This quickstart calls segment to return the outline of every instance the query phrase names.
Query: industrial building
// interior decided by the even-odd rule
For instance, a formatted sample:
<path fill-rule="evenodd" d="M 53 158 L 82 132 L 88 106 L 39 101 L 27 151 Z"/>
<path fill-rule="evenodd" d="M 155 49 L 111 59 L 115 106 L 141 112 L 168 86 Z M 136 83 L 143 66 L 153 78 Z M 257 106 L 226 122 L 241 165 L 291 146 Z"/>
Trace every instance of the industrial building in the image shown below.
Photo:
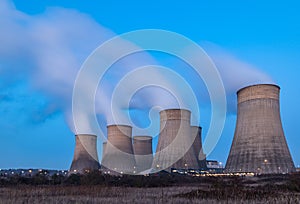
<path fill-rule="evenodd" d="M 233 141 L 226 166 L 226 172 L 232 173 L 239 172 L 250 172 L 260 174 L 290 173 L 295 171 L 294 165 L 286 140 L 282 126 L 280 112 L 279 97 L 280 91 L 280 87 L 276 85 L 266 84 L 260 84 L 247 87 L 242 89 L 237 92 L 238 100 L 238 107 L 236 127 Z"/>
<path fill-rule="evenodd" d="M 136 168 L 136 164 L 133 150 L 132 139 L 132 127 L 125 125 L 111 125 L 107 127 L 107 142 L 104 147 L 105 151 L 102 160 L 102 164 L 103 170 L 107 170 L 112 174 L 134 174 L 137 172 Z"/>
<path fill-rule="evenodd" d="M 203 151 L 202 144 L 202 127 L 196 126 L 191 126 L 191 130 L 192 138 L 195 138 L 193 144 L 194 151 L 198 162 L 199 168 L 200 169 L 204 170 L 207 169 L 206 156 Z"/>
<path fill-rule="evenodd" d="M 102 165 L 102 172 L 112 174 L 142 174 L 145 172 L 155 172 L 164 170 L 170 172 L 174 171 L 191 172 L 210 172 L 223 173 L 223 165 L 215 161 L 207 161 L 202 146 L 202 128 L 198 126 L 191 126 L 191 111 L 183 109 L 168 109 L 160 112 L 160 132 L 155 155 L 153 157 L 152 146 L 152 136 L 138 136 L 132 137 L 132 127 L 125 125 L 111 125 L 107 126 L 107 142 L 103 142 Z M 291 173 L 296 171 L 285 137 L 281 121 L 279 97 L 280 97 L 280 87 L 272 84 L 259 84 L 243 88 L 237 92 L 238 106 L 236 127 L 234 137 L 225 168 L 226 173 L 276 174 L 287 173 Z M 76 135 L 76 145 L 74 157 L 69 173 L 81 173 L 101 168 L 98 160 L 96 144 L 97 138 L 95 135 L 84 134 Z"/>
<path fill-rule="evenodd" d="M 155 171 L 164 170 L 171 172 L 171 169 L 199 169 L 198 160 L 195 152 L 193 146 L 194 141 L 193 141 L 191 128 L 190 123 L 191 112 L 187 110 L 181 109 L 170 109 L 168 110 L 164 110 L 160 112 L 160 133 L 155 156 L 152 167 Z"/>
<path fill-rule="evenodd" d="M 152 165 L 153 160 L 152 141 L 152 137 L 150 136 L 135 136 L 133 139 L 133 145 L 135 160 L 136 161 L 137 173 L 141 173 L 147 170 L 150 170 Z"/>
<path fill-rule="evenodd" d="M 107 142 L 103 142 L 102 153 L 102 159 L 103 157 L 104 156 L 106 152 Z"/>
<path fill-rule="evenodd" d="M 100 169 L 100 165 L 98 160 L 97 147 L 97 137 L 96 135 L 84 134 L 80 134 L 75 136 L 75 144 L 76 142 L 74 156 L 70 169 L 70 173 L 84 173 L 92 170 L 96 170 Z"/>

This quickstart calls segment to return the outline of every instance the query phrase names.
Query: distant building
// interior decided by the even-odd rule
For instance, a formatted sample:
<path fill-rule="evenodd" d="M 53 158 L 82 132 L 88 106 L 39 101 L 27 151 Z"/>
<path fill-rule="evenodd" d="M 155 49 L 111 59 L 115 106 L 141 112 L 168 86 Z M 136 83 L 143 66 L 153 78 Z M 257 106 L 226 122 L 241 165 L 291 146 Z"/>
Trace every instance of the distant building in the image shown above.
<path fill-rule="evenodd" d="M 50 177 L 54 175 L 68 176 L 68 170 L 54 170 L 36 169 L 0 169 L 0 178 L 3 177 L 21 176 L 24 177 L 30 177 L 34 176 L 38 174 Z"/>
<path fill-rule="evenodd" d="M 224 169 L 223 163 L 215 160 L 207 160 L 206 162 L 208 171 L 212 173 L 223 173 Z"/>

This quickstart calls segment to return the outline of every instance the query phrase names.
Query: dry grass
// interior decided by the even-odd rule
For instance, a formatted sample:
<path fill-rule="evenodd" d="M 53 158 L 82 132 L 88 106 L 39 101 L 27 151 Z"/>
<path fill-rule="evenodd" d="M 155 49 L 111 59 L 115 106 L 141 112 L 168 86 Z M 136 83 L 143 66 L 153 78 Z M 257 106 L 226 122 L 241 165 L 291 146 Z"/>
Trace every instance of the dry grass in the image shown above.
<path fill-rule="evenodd" d="M 202 203 L 300 203 L 300 195 L 296 193 L 289 193 L 287 192 L 277 193 L 265 191 L 258 191 L 254 189 L 240 190 L 228 188 L 229 189 L 212 188 L 206 189 L 203 187 L 196 186 L 192 187 L 188 186 L 176 187 L 152 188 L 137 188 L 115 187 L 87 186 L 19 186 L 15 187 L 6 187 L 0 188 L 0 203 L 12 203 L 16 204 L 27 203 L 35 204 L 52 203 L 62 204 L 67 203 L 118 203 Z"/>
<path fill-rule="evenodd" d="M 107 177 L 98 173 L 81 176 L 72 176 L 58 179 L 38 176 L 30 178 L 17 177 L 5 178 L 0 181 L 0 203 L 8 203 L 19 204 L 28 203 L 33 204 L 56 203 L 62 204 L 69 203 L 110 203 L 108 204 L 121 203 L 196 203 L 280 203 L 300 203 L 300 174 L 290 175 L 278 175 L 251 177 L 247 178 L 235 177 L 204 177 L 198 178 L 186 176 L 166 175 L 156 175 L 148 177 L 132 177 L 128 176 L 118 177 Z"/>
<path fill-rule="evenodd" d="M 135 188 L 113 187 L 87 186 L 58 186 L 60 187 L 48 186 L 37 187 L 31 186 L 22 186 L 20 187 L 5 187 L 0 190 L 0 197 L 1 203 L 30 203 L 34 204 L 49 203 L 165 203 L 177 200 L 186 200 L 181 198 L 173 198 L 172 196 L 179 192 L 180 193 L 187 193 L 192 189 L 188 187 L 184 187 L 156 188 Z"/>

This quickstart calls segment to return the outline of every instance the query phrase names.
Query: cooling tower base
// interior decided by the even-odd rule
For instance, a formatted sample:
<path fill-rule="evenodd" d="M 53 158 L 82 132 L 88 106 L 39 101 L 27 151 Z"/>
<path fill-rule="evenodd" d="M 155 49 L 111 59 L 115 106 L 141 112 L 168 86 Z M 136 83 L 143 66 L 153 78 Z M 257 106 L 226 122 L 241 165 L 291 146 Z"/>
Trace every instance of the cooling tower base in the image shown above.
<path fill-rule="evenodd" d="M 100 165 L 98 161 L 97 150 L 96 144 L 97 142 L 97 136 L 94 135 L 82 134 L 80 135 L 76 135 L 75 138 L 76 143 L 74 157 L 70 169 L 70 173 L 85 173 L 96 170 L 100 169 Z"/>

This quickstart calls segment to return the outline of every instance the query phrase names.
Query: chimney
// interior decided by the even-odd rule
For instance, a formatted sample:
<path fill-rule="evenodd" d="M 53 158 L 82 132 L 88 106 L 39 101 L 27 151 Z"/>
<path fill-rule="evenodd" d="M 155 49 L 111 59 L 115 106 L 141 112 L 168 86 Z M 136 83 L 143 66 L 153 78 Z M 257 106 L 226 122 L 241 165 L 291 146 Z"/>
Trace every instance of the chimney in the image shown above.
<path fill-rule="evenodd" d="M 96 135 L 84 134 L 77 134 L 79 135 L 75 135 L 75 141 L 76 143 L 74 156 L 70 169 L 70 173 L 83 173 L 88 172 L 93 170 L 97 170 L 101 167 L 98 161 L 97 146 L 97 137 Z"/>
<path fill-rule="evenodd" d="M 236 128 L 234 137 L 229 156 L 227 161 L 226 168 L 226 172 L 249 172 L 261 174 L 268 174 L 287 173 L 294 172 L 295 168 L 287 144 L 283 130 L 281 121 L 279 100 L 280 88 L 278 85 L 263 84 L 246 87 L 238 91 L 238 108 Z"/>
<path fill-rule="evenodd" d="M 206 156 L 203 151 L 202 144 L 202 128 L 198 126 L 191 126 L 191 130 L 192 138 L 196 138 L 195 139 L 193 143 L 193 146 L 196 158 L 197 158 L 199 167 L 200 169 L 205 170 L 207 169 L 206 160 Z"/>
<path fill-rule="evenodd" d="M 102 160 L 102 164 L 104 167 L 104 169 L 108 169 L 112 172 L 119 174 L 136 174 L 136 165 L 134 156 L 133 152 L 132 139 L 132 127 L 124 125 L 111 125 L 107 127 L 108 140 L 105 149 L 105 153 Z"/>
<path fill-rule="evenodd" d="M 199 169 L 198 162 L 194 151 L 190 125 L 191 112 L 187 110 L 179 109 L 168 109 L 160 112 L 160 134 L 156 152 L 153 163 L 152 167 L 157 171 L 162 170 L 171 171 L 172 168 L 177 169 Z"/>
<path fill-rule="evenodd" d="M 133 146 L 136 164 L 137 166 L 137 171 L 140 173 L 147 170 L 150 170 L 152 165 L 153 160 L 152 143 L 152 137 L 150 136 L 135 136 L 133 139 Z"/>

